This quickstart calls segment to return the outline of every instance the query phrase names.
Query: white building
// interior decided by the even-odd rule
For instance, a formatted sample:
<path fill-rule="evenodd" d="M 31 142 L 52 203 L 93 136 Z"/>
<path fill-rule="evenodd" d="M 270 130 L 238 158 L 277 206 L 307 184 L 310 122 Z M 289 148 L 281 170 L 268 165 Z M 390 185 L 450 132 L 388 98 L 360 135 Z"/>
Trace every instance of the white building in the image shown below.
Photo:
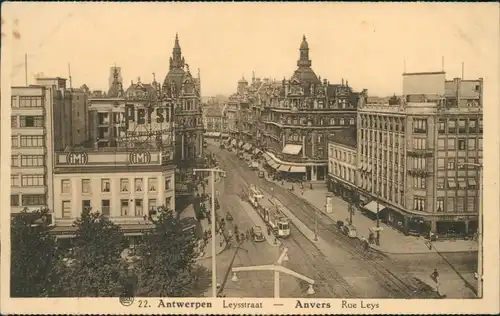
<path fill-rule="evenodd" d="M 358 182 L 357 150 L 356 135 L 356 128 L 351 128 L 334 135 L 328 139 L 328 182 L 327 180 L 329 190 L 347 200 L 350 200 L 356 203 L 357 197 L 356 197 Z"/>

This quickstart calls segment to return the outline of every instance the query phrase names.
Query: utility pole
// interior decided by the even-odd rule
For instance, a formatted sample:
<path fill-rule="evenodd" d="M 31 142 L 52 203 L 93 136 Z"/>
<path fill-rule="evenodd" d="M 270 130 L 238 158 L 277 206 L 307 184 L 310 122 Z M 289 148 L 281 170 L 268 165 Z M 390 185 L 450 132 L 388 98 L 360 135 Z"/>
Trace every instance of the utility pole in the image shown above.
<path fill-rule="evenodd" d="M 477 286 L 477 294 L 478 298 L 483 298 L 483 165 L 474 163 L 462 163 L 461 166 L 470 166 L 474 167 L 478 169 L 479 186 L 478 191 L 478 257 Z"/>
<path fill-rule="evenodd" d="M 224 176 L 226 171 L 216 168 L 212 168 L 210 169 L 193 169 L 193 174 L 199 172 L 203 174 L 205 172 L 210 172 L 211 178 L 211 195 L 212 193 L 211 202 L 211 220 L 212 242 L 212 273 L 212 285 L 213 297 L 217 297 L 217 289 L 216 266 L 216 244 L 215 240 L 216 236 L 216 227 L 215 204 L 215 175 L 220 173 Z"/>
<path fill-rule="evenodd" d="M 377 229 L 376 234 L 376 244 L 379 245 L 380 245 L 380 227 L 379 210 L 379 191 L 377 191 L 377 196 L 376 194 L 377 200 L 377 206 L 376 221 L 376 225 Z"/>
<path fill-rule="evenodd" d="M 315 209 L 315 230 L 314 241 L 318 241 L 318 211 L 319 210 Z"/>

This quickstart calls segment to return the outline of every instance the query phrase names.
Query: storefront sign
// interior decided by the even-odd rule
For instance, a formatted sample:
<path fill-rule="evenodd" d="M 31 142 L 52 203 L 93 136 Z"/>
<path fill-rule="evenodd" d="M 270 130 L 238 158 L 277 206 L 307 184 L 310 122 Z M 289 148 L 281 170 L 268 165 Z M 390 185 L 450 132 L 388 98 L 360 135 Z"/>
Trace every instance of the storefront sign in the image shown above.
<path fill-rule="evenodd" d="M 66 155 L 66 160 L 67 164 L 72 165 L 84 165 L 88 163 L 88 154 L 84 152 L 80 152 L 76 153 L 75 152 L 71 152 Z"/>
<path fill-rule="evenodd" d="M 160 123 L 168 122 L 169 118 L 169 108 L 161 107 L 157 107 L 149 106 L 151 107 L 140 108 L 136 109 L 134 104 L 125 104 L 125 124 L 127 131 L 129 126 L 129 122 L 134 122 L 139 125 L 155 123 L 162 124 Z"/>
<path fill-rule="evenodd" d="M 151 161 L 151 154 L 148 152 L 131 152 L 129 156 L 129 160 L 131 164 L 149 164 Z"/>

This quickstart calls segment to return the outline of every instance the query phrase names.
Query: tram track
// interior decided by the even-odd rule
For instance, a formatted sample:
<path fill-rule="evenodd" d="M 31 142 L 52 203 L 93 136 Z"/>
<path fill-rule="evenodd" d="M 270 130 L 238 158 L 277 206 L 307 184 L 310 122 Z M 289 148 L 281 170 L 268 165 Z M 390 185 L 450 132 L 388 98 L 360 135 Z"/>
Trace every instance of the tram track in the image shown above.
<path fill-rule="evenodd" d="M 218 156 L 222 168 L 232 171 L 227 174 L 231 177 L 230 190 L 243 190 L 250 184 L 260 184 L 259 188 L 269 195 L 273 195 L 301 221 L 308 227 L 314 227 L 316 212 L 318 217 L 318 234 L 325 241 L 343 250 L 362 267 L 387 293 L 380 293 L 381 297 L 400 298 L 421 298 L 418 288 L 414 285 L 404 280 L 404 278 L 393 273 L 390 268 L 390 260 L 381 254 L 361 249 L 361 241 L 350 239 L 334 227 L 333 221 L 315 207 L 294 194 L 273 183 L 261 178 L 245 169 L 237 160 L 226 157 L 227 154 L 223 153 Z M 294 234 L 284 240 L 284 244 L 288 244 L 300 249 L 301 259 L 316 272 L 317 280 L 323 280 L 325 293 L 334 297 L 351 297 L 358 295 L 350 284 L 335 269 L 331 268 L 331 264 L 326 256 L 320 252 L 316 245 L 304 236 L 299 237 Z M 304 246 L 305 244 L 313 246 L 316 252 L 307 251 Z M 333 286 L 331 281 L 335 282 L 339 288 Z M 295 232 L 300 232 L 293 223 Z"/>

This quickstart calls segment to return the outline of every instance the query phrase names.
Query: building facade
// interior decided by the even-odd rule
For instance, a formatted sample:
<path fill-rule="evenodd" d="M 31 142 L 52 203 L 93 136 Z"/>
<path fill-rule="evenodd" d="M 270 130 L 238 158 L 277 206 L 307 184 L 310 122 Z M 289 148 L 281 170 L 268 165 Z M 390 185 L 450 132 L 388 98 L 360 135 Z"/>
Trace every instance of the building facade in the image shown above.
<path fill-rule="evenodd" d="M 53 157 L 52 153 L 57 147 L 60 151 L 72 144 L 71 130 L 70 126 L 71 120 L 71 98 L 70 91 L 65 88 L 66 81 L 62 78 L 37 78 L 36 85 L 24 87 L 11 87 L 11 94 L 11 191 L 11 213 L 16 214 L 25 209 L 34 210 L 47 207 L 53 211 L 53 183 L 52 179 L 53 163 Z"/>
<path fill-rule="evenodd" d="M 88 98 L 88 91 L 81 89 L 71 89 L 71 94 L 72 122 L 71 126 L 72 132 L 72 142 L 74 146 L 83 145 L 89 138 L 89 127 Z"/>
<path fill-rule="evenodd" d="M 206 106 L 203 109 L 203 123 L 205 130 L 205 136 L 210 137 L 218 137 L 225 136 L 227 139 L 228 133 L 228 125 L 226 116 L 224 110 L 224 106 L 218 105 Z"/>
<path fill-rule="evenodd" d="M 345 200 L 350 202 L 357 203 L 358 199 L 357 191 L 358 191 L 359 174 L 357 160 L 357 129 L 354 127 L 341 132 L 340 132 L 329 138 L 328 143 L 328 182 L 327 180 L 328 189 Z"/>
<path fill-rule="evenodd" d="M 179 198 L 183 196 L 191 196 L 195 190 L 193 175 L 193 168 L 204 166 L 203 147 L 203 142 L 204 130 L 202 118 L 201 87 L 199 70 L 197 79 L 191 73 L 189 67 L 186 63 L 181 51 L 178 36 L 176 35 L 174 46 L 170 63 L 169 71 L 164 80 L 162 87 L 162 94 L 166 98 L 173 104 L 175 127 L 175 148 L 176 180 L 176 193 Z"/>
<path fill-rule="evenodd" d="M 284 177 L 295 174 L 308 181 L 326 181 L 328 169 L 328 137 L 347 128 L 356 126 L 356 109 L 359 93 L 354 92 L 347 82 L 339 84 L 331 84 L 325 79 L 321 80 L 312 70 L 308 44 L 304 35 L 299 51 L 300 55 L 295 72 L 289 80 L 283 80 L 279 86 L 271 85 L 267 86 L 265 101 L 261 97 L 262 109 L 260 115 L 264 128 L 259 131 L 260 142 L 267 152 L 264 157 L 272 162 L 273 168 Z"/>
<path fill-rule="evenodd" d="M 132 150 L 113 148 L 99 148 L 68 151 L 55 153 L 54 160 L 54 202 L 55 228 L 51 231 L 58 236 L 71 236 L 75 229 L 71 224 L 80 216 L 83 209 L 90 208 L 94 211 L 98 211 L 109 218 L 120 226 L 126 235 L 140 235 L 152 227 L 151 218 L 157 214 L 157 206 L 164 206 L 169 209 L 174 209 L 175 204 L 174 168 L 172 164 L 165 164 L 165 158 L 160 151 Z"/>
<path fill-rule="evenodd" d="M 477 229 L 479 174 L 477 168 L 466 163 L 482 164 L 482 123 L 482 96 L 483 84 L 482 79 L 474 80 L 455 79 L 451 81 L 446 81 L 444 71 L 434 73 L 415 73 L 403 75 L 403 97 L 399 98 L 394 97 L 383 101 L 371 102 L 366 95 L 360 99 L 358 115 L 358 163 L 360 174 L 359 192 L 361 201 L 368 202 L 363 208 L 372 213 L 376 212 L 376 203 L 381 204 L 379 210 L 387 223 L 407 233 L 424 234 L 430 231 L 444 237 L 474 233 Z"/>

